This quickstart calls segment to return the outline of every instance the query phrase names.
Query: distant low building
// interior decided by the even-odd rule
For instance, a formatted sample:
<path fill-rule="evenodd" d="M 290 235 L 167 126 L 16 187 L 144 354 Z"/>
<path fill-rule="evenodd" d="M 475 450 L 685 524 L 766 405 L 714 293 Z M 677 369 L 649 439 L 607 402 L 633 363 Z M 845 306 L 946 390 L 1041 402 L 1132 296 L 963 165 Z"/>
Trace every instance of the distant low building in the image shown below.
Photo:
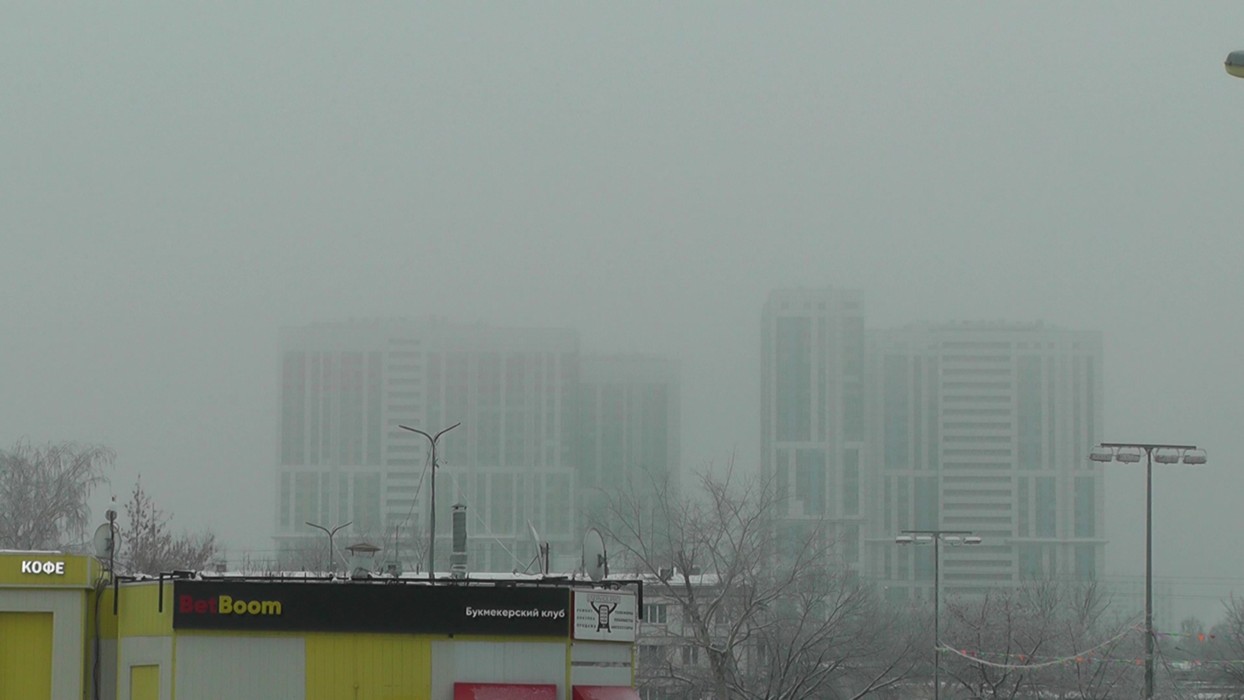
<path fill-rule="evenodd" d="M 448 700 L 518 697 L 534 700 L 639 700 L 632 687 L 637 590 L 634 584 L 513 575 L 430 581 L 423 577 L 362 575 L 340 578 L 255 574 L 178 572 L 153 578 L 111 580 L 95 558 L 54 552 L 0 552 L 0 698 L 27 700 L 78 700 L 82 698 L 286 700 L 352 697 L 412 697 Z"/>

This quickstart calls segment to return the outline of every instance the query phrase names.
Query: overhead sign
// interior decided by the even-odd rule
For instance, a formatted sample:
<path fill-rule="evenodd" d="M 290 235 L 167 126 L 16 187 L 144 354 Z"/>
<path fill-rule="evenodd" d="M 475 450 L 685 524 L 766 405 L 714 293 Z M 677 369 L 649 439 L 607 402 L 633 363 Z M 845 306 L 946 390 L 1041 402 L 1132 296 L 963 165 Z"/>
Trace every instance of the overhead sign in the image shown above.
<path fill-rule="evenodd" d="M 609 641 L 634 642 L 636 638 L 636 599 L 634 594 L 627 592 L 595 590 L 575 590 L 574 595 L 574 624 L 573 635 L 575 639 Z"/>
<path fill-rule="evenodd" d="M 356 631 L 360 632 L 564 636 L 569 634 L 569 592 L 566 588 L 544 587 L 305 582 L 177 581 L 173 585 L 173 626 L 182 629 L 298 631 Z"/>
<path fill-rule="evenodd" d="M 100 567 L 96 560 L 89 556 L 43 551 L 0 551 L 0 587 L 56 587 L 93 588 L 99 581 Z"/>

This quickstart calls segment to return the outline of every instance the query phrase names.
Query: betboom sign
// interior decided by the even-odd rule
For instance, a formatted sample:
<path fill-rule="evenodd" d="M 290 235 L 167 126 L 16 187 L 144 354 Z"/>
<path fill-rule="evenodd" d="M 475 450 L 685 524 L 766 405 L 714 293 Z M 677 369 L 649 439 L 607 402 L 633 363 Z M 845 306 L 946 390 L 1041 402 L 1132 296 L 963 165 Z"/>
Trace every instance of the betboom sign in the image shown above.
<path fill-rule="evenodd" d="M 65 575 L 65 562 L 61 561 L 53 561 L 21 560 L 20 573 L 25 574 L 50 575 L 62 576 Z"/>
<path fill-rule="evenodd" d="M 484 584 L 436 586 L 366 582 L 332 583 L 267 580 L 175 580 L 174 587 L 173 629 L 234 630 L 287 632 L 316 631 L 412 634 L 458 634 L 566 637 L 569 633 L 569 591 L 565 588 L 537 586 L 523 587 Z"/>
<path fill-rule="evenodd" d="M 220 595 L 216 597 L 204 599 L 197 599 L 190 595 L 180 595 L 177 610 L 181 614 L 238 615 L 281 615 L 283 610 L 282 602 L 278 600 L 238 600 L 228 595 Z"/>

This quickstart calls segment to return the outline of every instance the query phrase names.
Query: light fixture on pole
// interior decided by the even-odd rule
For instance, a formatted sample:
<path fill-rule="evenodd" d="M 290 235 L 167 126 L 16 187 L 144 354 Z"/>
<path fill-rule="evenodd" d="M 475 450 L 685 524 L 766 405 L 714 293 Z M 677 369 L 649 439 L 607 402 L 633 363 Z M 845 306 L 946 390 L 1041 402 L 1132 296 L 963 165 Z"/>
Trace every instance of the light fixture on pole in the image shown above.
<path fill-rule="evenodd" d="M 1173 464 L 1181 462 L 1187 465 L 1202 465 L 1206 463 L 1206 452 L 1193 445 L 1182 445 L 1135 443 L 1102 443 L 1090 450 L 1089 459 L 1103 464 L 1113 461 L 1129 464 L 1139 463 L 1142 452 L 1146 459 L 1146 498 L 1145 593 L 1145 631 L 1146 643 L 1145 672 L 1145 699 L 1152 699 L 1154 690 L 1154 640 L 1152 598 L 1152 465 L 1155 460 L 1160 464 Z"/>
<path fill-rule="evenodd" d="M 419 429 L 403 425 L 397 427 L 421 435 L 427 439 L 430 445 L 431 484 L 430 499 L 430 524 L 428 562 L 428 575 L 430 580 L 435 579 L 434 554 L 435 532 L 436 523 L 435 519 L 436 475 L 438 465 L 437 456 L 437 447 L 439 439 L 446 433 L 462 424 L 459 422 L 433 435 L 427 433 Z"/>
<path fill-rule="evenodd" d="M 1240 78 L 1244 78 L 1244 51 L 1238 50 L 1230 52 L 1225 62 L 1225 69 L 1228 74 Z"/>
<path fill-rule="evenodd" d="M 940 651 L 941 647 L 940 634 L 940 544 L 944 542 L 951 546 L 966 545 L 970 546 L 981 544 L 982 540 L 970 531 L 960 530 L 927 529 L 923 530 L 904 530 L 895 539 L 896 543 L 902 545 L 923 545 L 932 544 L 934 548 L 934 648 L 935 655 L 934 674 L 934 700 L 940 699 Z"/>
<path fill-rule="evenodd" d="M 329 565 L 328 571 L 335 574 L 336 566 L 334 540 L 335 534 L 342 529 L 352 524 L 352 520 L 344 523 L 330 529 L 316 523 L 305 521 L 306 525 L 316 528 L 326 533 L 328 536 L 330 546 Z"/>

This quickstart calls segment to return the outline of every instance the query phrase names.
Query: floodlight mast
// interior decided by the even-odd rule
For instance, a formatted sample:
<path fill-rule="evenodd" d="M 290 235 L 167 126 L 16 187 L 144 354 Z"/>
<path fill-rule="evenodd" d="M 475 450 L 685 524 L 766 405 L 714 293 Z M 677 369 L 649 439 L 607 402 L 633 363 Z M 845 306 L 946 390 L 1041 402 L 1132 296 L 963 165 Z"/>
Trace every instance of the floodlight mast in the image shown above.
<path fill-rule="evenodd" d="M 934 613 L 935 635 L 934 699 L 939 700 L 940 695 L 940 544 L 944 539 L 948 544 L 973 546 L 981 544 L 981 538 L 966 530 L 932 529 L 918 530 L 902 530 L 900 535 L 895 538 L 896 544 L 933 544 L 935 565 L 934 596 Z"/>
<path fill-rule="evenodd" d="M 1160 464 L 1174 464 L 1181 461 L 1187 465 L 1202 465 L 1206 463 L 1206 452 L 1194 445 L 1138 443 L 1103 443 L 1090 450 L 1089 459 L 1096 462 L 1105 463 L 1116 461 L 1129 464 L 1138 462 L 1142 451 L 1146 457 L 1146 496 L 1145 602 L 1145 633 L 1146 646 L 1145 669 L 1145 699 L 1152 700 L 1154 691 L 1154 642 L 1152 592 L 1152 465 L 1155 460 Z M 1244 68 L 1244 52 L 1236 52 L 1241 54 L 1241 67 Z M 1228 58 L 1228 72 L 1231 64 Z M 1244 71 L 1239 76 L 1244 77 Z"/>

